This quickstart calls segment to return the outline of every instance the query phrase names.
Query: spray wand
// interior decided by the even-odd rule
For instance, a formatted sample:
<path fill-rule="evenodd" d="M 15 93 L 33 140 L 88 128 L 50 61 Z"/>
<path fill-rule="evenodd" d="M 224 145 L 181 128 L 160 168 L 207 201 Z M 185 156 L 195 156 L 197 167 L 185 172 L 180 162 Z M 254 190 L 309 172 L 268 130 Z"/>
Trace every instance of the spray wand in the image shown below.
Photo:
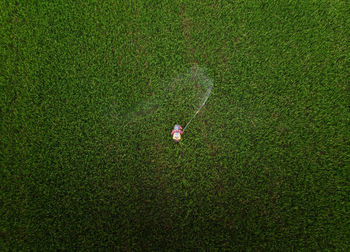
<path fill-rule="evenodd" d="M 181 136 L 192 121 L 197 115 L 203 107 L 208 99 L 210 95 L 212 88 L 212 86 L 210 86 L 206 92 L 205 96 L 202 101 L 201 104 L 198 109 L 189 121 L 185 126 L 183 129 L 180 124 L 175 124 L 173 131 L 172 130 L 171 134 L 173 137 L 174 141 L 178 142 L 181 140 Z"/>

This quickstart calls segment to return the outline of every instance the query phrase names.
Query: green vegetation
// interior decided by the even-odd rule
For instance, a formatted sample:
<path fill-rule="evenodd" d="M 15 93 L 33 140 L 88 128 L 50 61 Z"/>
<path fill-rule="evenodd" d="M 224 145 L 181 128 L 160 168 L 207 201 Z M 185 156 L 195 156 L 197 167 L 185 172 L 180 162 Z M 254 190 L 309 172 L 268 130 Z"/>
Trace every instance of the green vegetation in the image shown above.
<path fill-rule="evenodd" d="M 266 0 L 194 1 L 18 1 L 2 0 L 0 4 L 0 85 L 0 144 L 1 197 L 0 212 L 0 250 L 38 250 L 147 249 L 224 248 L 238 250 L 348 250 L 350 246 L 350 168 L 350 90 L 350 3 L 346 0 L 328 0 L 272 1 Z M 175 123 L 186 124 L 188 111 L 179 106 L 167 114 L 154 113 L 152 117 L 125 125 L 124 115 L 156 93 L 166 82 L 194 65 L 203 66 L 214 84 L 212 95 L 179 144 L 173 143 L 170 133 Z"/>

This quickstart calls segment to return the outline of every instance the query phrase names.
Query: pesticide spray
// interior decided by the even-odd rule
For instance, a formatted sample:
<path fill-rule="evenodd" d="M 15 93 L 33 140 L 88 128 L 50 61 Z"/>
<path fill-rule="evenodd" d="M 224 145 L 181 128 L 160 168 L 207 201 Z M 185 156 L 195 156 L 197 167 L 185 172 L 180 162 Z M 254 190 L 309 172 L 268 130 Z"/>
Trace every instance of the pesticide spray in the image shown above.
<path fill-rule="evenodd" d="M 211 93 L 212 87 L 213 86 L 209 86 L 198 109 L 197 110 L 190 120 L 189 120 L 183 129 L 180 124 L 175 124 L 173 131 L 171 133 L 173 136 L 174 141 L 178 142 L 181 140 L 181 136 L 185 131 L 192 121 L 197 115 L 206 103 Z"/>
<path fill-rule="evenodd" d="M 167 81 L 163 81 L 160 83 L 156 83 L 152 91 L 152 96 L 145 99 L 140 102 L 127 113 L 123 117 L 126 123 L 123 125 L 135 124 L 138 129 L 146 131 L 149 129 L 163 128 L 163 126 L 172 122 L 187 122 L 184 128 L 179 124 L 175 124 L 174 128 L 171 133 L 172 138 L 178 143 L 181 139 L 181 135 L 188 130 L 188 127 L 193 121 L 206 103 L 212 91 L 213 85 L 213 80 L 206 76 L 205 69 L 196 65 L 194 65 L 182 73 Z"/>
<path fill-rule="evenodd" d="M 191 96 L 193 100 L 192 105 L 195 109 L 197 109 L 193 115 L 187 123 L 183 129 L 180 124 L 175 124 L 174 128 L 171 134 L 173 137 L 174 141 L 178 142 L 181 140 L 181 136 L 206 103 L 210 95 L 212 90 L 213 84 L 212 80 L 208 78 L 205 74 L 204 69 L 199 68 L 196 64 L 190 71 L 184 79 L 188 86 L 194 88 L 194 95 Z M 197 104 L 198 108 L 195 108 Z"/>
<path fill-rule="evenodd" d="M 196 112 L 190 120 L 186 125 L 187 126 L 185 126 L 183 131 L 187 130 L 186 129 L 192 121 L 200 111 L 206 103 L 206 102 L 208 99 L 210 95 L 212 89 L 212 85 L 211 87 L 209 87 L 201 104 Z"/>

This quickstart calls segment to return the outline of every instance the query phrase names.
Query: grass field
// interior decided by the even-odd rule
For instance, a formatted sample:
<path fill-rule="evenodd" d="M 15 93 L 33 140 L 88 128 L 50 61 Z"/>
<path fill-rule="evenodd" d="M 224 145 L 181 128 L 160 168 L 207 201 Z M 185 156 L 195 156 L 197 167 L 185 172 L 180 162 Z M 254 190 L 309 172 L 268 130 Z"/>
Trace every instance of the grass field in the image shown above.
<path fill-rule="evenodd" d="M 17 1 L 1 0 L 0 5 L 0 75 L 1 167 L 0 250 L 154 250 L 167 249 L 171 250 L 220 248 L 238 250 L 348 250 L 350 246 L 350 50 L 350 3 L 346 0 L 328 0 L 270 1 L 266 0 L 206 1 L 33 1 Z M 214 85 L 210 98 L 178 144 L 172 141 L 170 133 L 175 123 L 186 124 L 191 111 L 176 105 L 167 113 L 155 113 L 150 117 L 126 124 L 128 114 L 139 104 L 152 99 L 165 83 L 194 66 L 202 67 Z"/>

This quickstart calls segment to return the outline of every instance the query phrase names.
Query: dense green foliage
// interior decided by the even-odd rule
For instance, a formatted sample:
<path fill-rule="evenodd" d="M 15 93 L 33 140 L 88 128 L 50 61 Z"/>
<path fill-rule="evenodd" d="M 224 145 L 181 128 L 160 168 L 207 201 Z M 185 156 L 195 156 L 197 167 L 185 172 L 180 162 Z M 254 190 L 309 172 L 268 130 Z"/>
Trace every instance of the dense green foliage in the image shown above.
<path fill-rule="evenodd" d="M 271 249 L 285 250 L 298 249 L 349 249 L 350 225 L 349 181 L 350 141 L 350 82 L 350 3 L 346 0 L 328 0 L 272 1 L 266 0 L 234 1 L 19 1 L 1 0 L 0 5 L 0 72 L 1 170 L 0 249 L 48 250 L 65 249 L 175 249 L 194 248 Z M 155 113 L 151 120 L 124 125 L 125 120 L 122 116 L 157 91 L 164 81 L 172 78 L 195 64 L 204 67 L 214 82 L 213 92 L 206 105 L 184 135 L 181 144 L 175 144 L 169 135 L 174 123 L 186 124 L 185 118 L 175 117 L 187 113 L 180 107 L 166 116 Z"/>

